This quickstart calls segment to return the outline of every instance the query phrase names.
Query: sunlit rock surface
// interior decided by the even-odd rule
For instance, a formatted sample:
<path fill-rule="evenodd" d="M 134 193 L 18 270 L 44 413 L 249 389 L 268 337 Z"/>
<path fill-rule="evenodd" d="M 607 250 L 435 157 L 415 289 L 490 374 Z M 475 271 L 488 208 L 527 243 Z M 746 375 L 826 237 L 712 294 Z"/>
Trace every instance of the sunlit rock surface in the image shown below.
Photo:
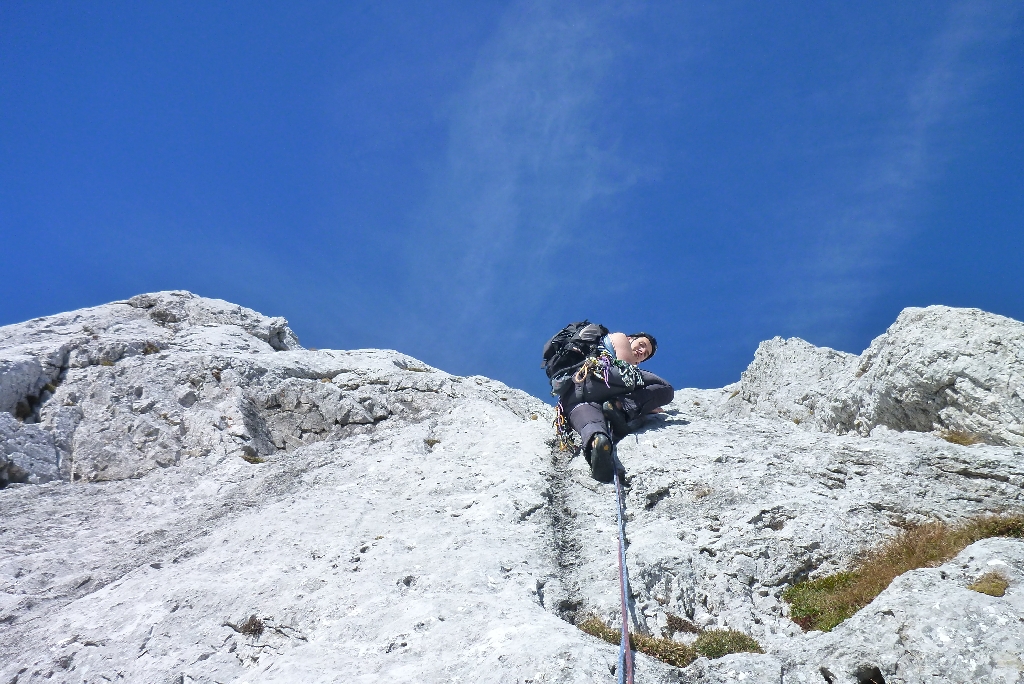
<path fill-rule="evenodd" d="M 593 614 L 619 625 L 614 492 L 590 479 L 583 459 L 553 450 L 550 406 L 483 377 L 455 377 L 392 351 L 303 350 L 284 320 L 182 292 L 166 292 L 0 328 L 0 545 L 0 682 L 65 681 L 225 682 L 230 681 L 613 682 L 618 650 L 579 631 L 571 623 Z M 753 635 L 767 652 L 699 660 L 683 671 L 638 655 L 637 682 L 857 682 L 876 669 L 886 682 L 1020 682 L 1024 632 L 1024 541 L 980 541 L 941 568 L 908 572 L 864 610 L 828 634 L 801 632 L 779 596 L 790 583 L 844 569 L 856 554 L 910 523 L 1021 509 L 1024 480 L 1020 397 L 1022 324 L 976 310 L 909 309 L 859 357 L 779 338 L 762 344 L 740 383 L 720 390 L 681 390 L 672 405 L 618 445 L 627 476 L 628 561 L 633 584 L 633 629 L 661 635 L 672 615 L 698 628 L 727 627 Z M 995 566 L 1011 580 L 1005 597 L 991 597 L 965 587 Z M 942 440 L 936 430 L 963 430 L 987 442 L 964 447 Z M 258 635 L 244 625 L 254 614 L 264 628 Z"/>
<path fill-rule="evenodd" d="M 934 306 L 904 309 L 894 324 L 859 356 L 813 346 L 798 338 L 763 341 L 730 400 L 723 409 L 723 415 L 744 415 L 754 412 L 841 433 L 855 432 L 866 436 L 878 425 L 901 431 L 962 431 L 989 443 L 1024 446 L 1024 323 L 979 310 Z"/>

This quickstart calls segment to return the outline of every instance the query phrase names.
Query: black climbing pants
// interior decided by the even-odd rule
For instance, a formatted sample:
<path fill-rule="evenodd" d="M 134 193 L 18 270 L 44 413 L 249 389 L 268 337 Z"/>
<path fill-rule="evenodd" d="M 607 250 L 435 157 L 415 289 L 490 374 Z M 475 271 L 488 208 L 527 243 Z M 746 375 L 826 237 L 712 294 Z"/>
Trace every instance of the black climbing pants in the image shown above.
<path fill-rule="evenodd" d="M 640 370 L 645 385 L 639 389 L 631 391 L 625 386 L 616 372 L 609 379 L 610 387 L 605 385 L 603 381 L 588 377 L 579 392 L 571 390 L 561 398 L 562 408 L 572 427 L 582 438 L 585 451 L 593 435 L 600 433 L 608 434 L 601 406 L 603 402 L 613 398 L 621 401 L 628 420 L 633 420 L 671 402 L 675 391 L 668 382 L 652 373 Z"/>

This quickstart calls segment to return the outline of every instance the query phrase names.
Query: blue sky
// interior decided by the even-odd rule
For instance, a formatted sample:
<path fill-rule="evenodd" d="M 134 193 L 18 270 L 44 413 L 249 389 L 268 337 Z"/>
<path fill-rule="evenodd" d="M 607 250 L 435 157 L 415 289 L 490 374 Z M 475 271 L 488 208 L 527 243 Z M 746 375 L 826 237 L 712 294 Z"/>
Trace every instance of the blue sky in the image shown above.
<path fill-rule="evenodd" d="M 454 373 L 489 375 L 544 398 L 547 384 L 538 366 L 542 342 L 569 321 L 587 318 L 627 332 L 642 328 L 657 335 L 661 350 L 648 366 L 678 386 L 718 387 L 738 379 L 760 341 L 779 334 L 858 353 L 906 307 L 933 304 L 976 307 L 1024 320 L 1024 12 L 1017 2 L 823 2 L 151 3 L 49 3 L 6 1 L 0 13 L 0 325 L 162 289 L 186 289 L 287 317 L 306 347 L 398 349 Z"/>

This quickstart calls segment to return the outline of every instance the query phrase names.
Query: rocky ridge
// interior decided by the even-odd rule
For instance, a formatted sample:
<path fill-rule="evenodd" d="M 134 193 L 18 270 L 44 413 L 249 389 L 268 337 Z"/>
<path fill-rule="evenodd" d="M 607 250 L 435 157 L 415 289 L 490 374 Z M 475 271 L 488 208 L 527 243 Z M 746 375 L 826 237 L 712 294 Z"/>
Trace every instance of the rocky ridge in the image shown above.
<path fill-rule="evenodd" d="M 618 624 L 614 494 L 589 478 L 583 460 L 553 449 L 550 406 L 487 378 L 452 376 L 394 351 L 305 351 L 282 319 L 182 292 L 166 292 L 0 328 L 0 472 L 8 486 L 0 492 L 0 681 L 255 681 L 578 682 L 613 681 L 616 650 L 571 625 L 592 613 Z M 844 569 L 857 553 L 913 522 L 1021 510 L 1024 481 L 1020 381 L 1024 373 L 1024 324 L 977 310 L 909 309 L 859 357 L 780 338 L 763 343 L 738 384 L 718 390 L 680 390 L 673 405 L 618 445 L 625 466 L 634 629 L 660 635 L 672 624 L 738 629 L 756 638 L 767 652 L 699 660 L 683 671 L 639 655 L 638 682 L 866 682 L 876 675 L 893 682 L 1024 682 L 1024 542 L 998 539 L 980 541 L 940 568 L 907 572 L 866 608 L 828 634 L 800 631 L 779 595 L 794 582 Z M 1004 597 L 989 597 L 966 587 L 994 567 L 1011 581 Z M 939 438 L 941 429 L 971 432 L 984 442 L 964 447 Z M 241 629 L 254 614 L 263 630 Z"/>
<path fill-rule="evenodd" d="M 901 431 L 963 431 L 993 444 L 1024 446 L 1024 327 L 1017 321 L 975 309 L 933 306 L 905 309 L 893 325 L 859 356 L 813 346 L 802 340 L 775 338 L 760 344 L 750 367 L 742 375 L 736 401 L 725 406 L 724 415 L 751 412 L 780 417 L 840 434 L 855 432 L 866 436 L 878 425 Z"/>

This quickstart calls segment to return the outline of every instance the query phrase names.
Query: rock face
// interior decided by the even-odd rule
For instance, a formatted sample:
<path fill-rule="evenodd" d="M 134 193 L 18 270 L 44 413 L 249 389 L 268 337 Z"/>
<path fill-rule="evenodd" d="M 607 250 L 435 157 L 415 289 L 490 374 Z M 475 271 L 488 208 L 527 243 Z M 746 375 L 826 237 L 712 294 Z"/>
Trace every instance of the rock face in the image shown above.
<path fill-rule="evenodd" d="M 997 598 L 966 588 L 981 575 L 996 571 L 1018 587 L 1024 580 L 1024 542 L 990 538 L 969 546 L 958 557 L 940 567 L 911 571 L 893 581 L 873 602 L 828 634 L 810 633 L 802 644 L 782 656 L 737 654 L 717 661 L 698 662 L 684 673 L 683 681 L 696 683 L 748 681 L 769 682 L 893 682 L 1020 682 L 1024 676 L 1024 662 L 1020 624 L 1024 611 L 1024 592 L 1017 590 Z"/>
<path fill-rule="evenodd" d="M 198 681 L 613 682 L 618 649 L 580 632 L 572 623 L 593 614 L 620 624 L 614 492 L 590 479 L 583 460 L 553 448 L 550 406 L 487 378 L 451 376 L 394 351 L 305 351 L 282 319 L 182 292 L 165 292 L 0 329 L 0 560 L 0 682 Z M 682 671 L 639 654 L 637 682 L 870 682 L 1024 682 L 1024 541 L 996 539 L 977 542 L 947 564 L 902 575 L 869 606 L 828 634 L 800 631 L 779 596 L 791 583 L 844 569 L 856 555 L 910 523 L 1024 509 L 1024 451 L 1021 444 L 1022 324 L 983 312 L 933 307 L 909 310 L 860 357 L 780 338 L 762 344 L 739 384 L 719 390 L 681 390 L 667 410 L 618 445 L 626 469 L 632 629 L 691 641 L 686 629 L 729 627 L 756 637 L 766 652 L 699 660 Z M 1010 580 L 1004 597 L 986 596 L 966 587 L 993 568 Z M 975 433 L 988 442 L 962 447 L 930 433 L 935 427 Z"/>
<path fill-rule="evenodd" d="M 1024 592 L 1017 590 L 997 598 L 966 588 L 984 573 L 997 571 L 1018 588 L 1024 579 L 1024 544 L 1017 540 L 989 539 L 975 543 L 942 567 L 911 571 L 896 579 L 885 591 L 859 613 L 829 633 L 814 636 L 794 658 L 793 675 L 806 674 L 808 682 L 827 669 L 838 683 L 844 673 L 875 669 L 888 681 L 896 681 L 1015 682 L 1024 677 L 1024 658 L 1020 625 L 1024 612 Z"/>
<path fill-rule="evenodd" d="M 798 424 L 805 422 L 812 424 L 819 423 L 819 415 L 828 414 L 831 397 L 837 383 L 846 377 L 853 378 L 857 359 L 854 355 L 826 348 L 818 348 L 798 338 L 784 339 L 777 337 L 760 344 L 750 365 L 742 375 L 739 385 L 730 395 L 722 410 L 724 415 L 748 415 L 753 411 L 766 416 L 783 418 Z"/>
<path fill-rule="evenodd" d="M 0 413 L 0 487 L 6 486 L 12 482 L 37 484 L 54 480 L 60 477 L 56 452 L 50 433 L 36 426 L 23 424 L 8 413 Z"/>
<path fill-rule="evenodd" d="M 65 479 L 94 481 L 130 478 L 198 456 L 238 454 L 256 460 L 327 438 L 340 438 L 398 413 L 414 413 L 439 408 L 435 402 L 419 400 L 444 391 L 442 381 L 429 382 L 407 369 L 421 364 L 400 355 L 381 357 L 379 352 L 305 352 L 283 318 L 268 318 L 244 308 L 182 292 L 166 292 L 8 327 L 2 331 L 5 347 L 0 353 L 4 393 L 0 405 L 26 421 L 21 431 L 39 442 L 49 440 L 47 455 L 40 444 L 33 459 L 47 468 L 37 475 L 50 478 L 55 467 Z"/>
<path fill-rule="evenodd" d="M 933 306 L 905 309 L 894 324 L 859 356 L 814 347 L 799 339 L 775 339 L 761 344 L 750 367 L 742 376 L 736 399 L 725 413 L 735 415 L 753 411 L 812 425 L 841 434 L 855 432 L 865 435 L 878 425 L 901 431 L 961 431 L 993 444 L 1024 446 L 1024 323 L 978 310 Z"/>

